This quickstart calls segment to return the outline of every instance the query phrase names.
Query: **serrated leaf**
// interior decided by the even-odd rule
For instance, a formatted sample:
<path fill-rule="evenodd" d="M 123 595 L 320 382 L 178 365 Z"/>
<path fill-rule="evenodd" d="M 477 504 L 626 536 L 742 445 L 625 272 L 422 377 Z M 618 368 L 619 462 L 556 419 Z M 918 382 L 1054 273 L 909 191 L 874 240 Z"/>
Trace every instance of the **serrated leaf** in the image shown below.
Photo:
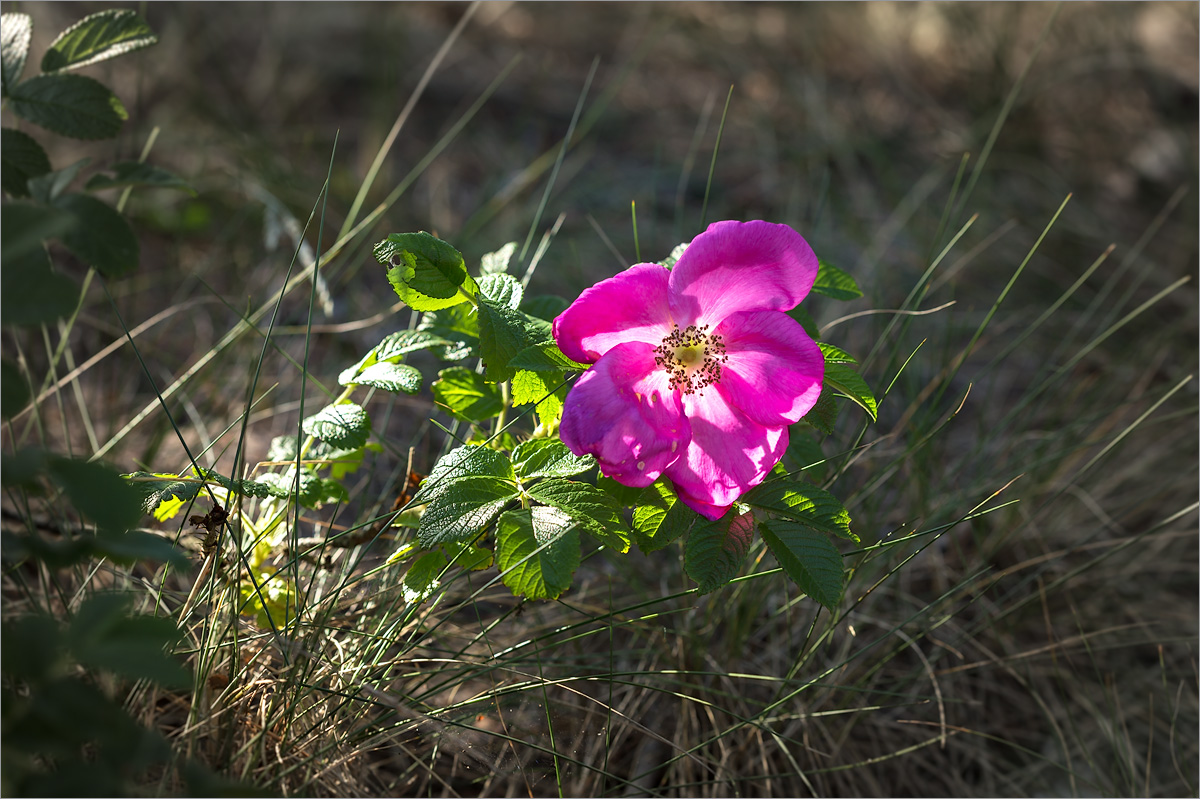
<path fill-rule="evenodd" d="M 532 343 L 522 315 L 506 305 L 497 303 L 486 298 L 480 298 L 478 308 L 480 355 L 485 365 L 485 375 L 489 382 L 499 383 L 510 380 L 516 372 L 509 364 L 513 357 Z"/>
<path fill-rule="evenodd" d="M 826 363 L 824 379 L 826 385 L 831 386 L 864 409 L 874 422 L 877 418 L 877 403 L 875 397 L 866 383 L 858 373 L 844 364 L 836 363 Z"/>
<path fill-rule="evenodd" d="M 50 131 L 76 139 L 92 140 L 114 137 L 129 116 L 120 101 L 106 86 L 90 78 L 69 74 L 36 75 L 9 90 L 10 109 L 19 116 Z"/>
<path fill-rule="evenodd" d="M 563 512 L 605 545 L 621 553 L 627 552 L 630 544 L 629 534 L 616 502 L 609 496 L 593 486 L 584 483 L 557 478 L 546 478 L 526 490 L 529 497 Z"/>
<path fill-rule="evenodd" d="M 432 311 L 447 308 L 468 301 L 468 297 L 478 293 L 477 287 L 468 274 L 461 254 L 449 244 L 424 231 L 416 233 L 394 234 L 375 245 L 374 252 L 376 259 L 388 268 L 388 279 L 400 299 L 415 310 Z"/>
<path fill-rule="evenodd" d="M 736 509 L 732 509 L 720 519 L 693 527 L 688 536 L 685 548 L 685 569 L 690 578 L 697 583 L 701 594 L 709 593 L 722 587 L 735 577 L 750 547 L 754 525 L 753 513 L 737 514 Z"/>
<path fill-rule="evenodd" d="M 484 255 L 481 260 L 481 274 L 495 274 L 506 273 L 512 256 L 518 247 L 518 243 L 514 241 L 506 244 L 498 250 Z"/>
<path fill-rule="evenodd" d="M 494 561 L 493 551 L 466 543 L 448 541 L 441 544 L 441 548 L 446 554 L 446 558 L 451 564 L 470 571 L 480 571 L 490 568 Z"/>
<path fill-rule="evenodd" d="M 368 366 L 349 382 L 353 384 L 370 386 L 391 392 L 401 392 L 409 394 L 415 394 L 420 390 L 423 378 L 419 370 L 409 364 L 386 362 L 378 362 Z"/>
<path fill-rule="evenodd" d="M 430 499 L 421 519 L 418 531 L 418 539 L 422 546 L 429 548 L 446 541 L 470 541 L 480 534 L 508 503 L 517 498 L 517 488 L 512 482 L 496 477 L 466 477 L 454 481 Z"/>
<path fill-rule="evenodd" d="M 49 172 L 30 180 L 28 187 L 30 195 L 38 202 L 49 205 L 59 198 L 82 169 L 90 162 L 91 158 L 84 158 L 62 169 Z"/>
<path fill-rule="evenodd" d="M 570 305 L 569 301 L 557 295 L 526 296 L 520 309 L 530 316 L 550 322 L 564 311 Z"/>
<path fill-rule="evenodd" d="M 499 521 L 496 537 L 496 563 L 502 573 L 501 578 L 514 594 L 532 599 L 555 599 L 570 587 L 581 557 L 579 535 L 572 520 L 565 514 L 552 508 L 536 507 L 503 513 Z"/>
<path fill-rule="evenodd" d="M 434 335 L 450 343 L 443 346 L 432 348 L 436 356 L 446 361 L 457 361 L 468 357 L 478 344 L 478 324 L 474 306 L 466 303 L 433 312 L 424 313 L 417 328 L 418 332 Z"/>
<path fill-rule="evenodd" d="M 448 564 L 446 557 L 441 551 L 433 550 L 424 554 L 409 567 L 402 580 L 402 597 L 406 603 L 415 605 L 425 602 L 440 586 L 439 578 L 446 568 Z"/>
<path fill-rule="evenodd" d="M 839 410 L 834 398 L 835 392 L 830 386 L 823 386 L 817 401 L 810 410 L 803 418 L 803 420 L 825 435 L 833 435 Z"/>
<path fill-rule="evenodd" d="M 0 73 L 4 93 L 8 94 L 21 78 L 27 58 L 32 36 L 32 20 L 29 15 L 21 13 L 5 13 L 0 16 Z"/>
<path fill-rule="evenodd" d="M 820 294 L 842 301 L 852 300 L 864 295 L 852 276 L 823 260 L 819 260 L 819 271 L 812 289 L 814 293 Z"/>
<path fill-rule="evenodd" d="M 844 593 L 845 573 L 841 554 L 827 536 L 803 524 L 784 520 L 773 520 L 760 523 L 760 531 L 766 544 L 784 571 L 804 593 L 831 611 L 836 611 Z"/>
<path fill-rule="evenodd" d="M 825 363 L 834 363 L 857 364 L 856 359 L 836 346 L 824 342 L 816 341 L 822 352 Z"/>
<path fill-rule="evenodd" d="M 92 14 L 82 19 L 61 33 L 43 56 L 41 67 L 43 72 L 77 68 L 92 64 L 155 44 L 158 39 L 144 20 L 134 11 L 127 9 L 109 9 Z"/>
<path fill-rule="evenodd" d="M 743 496 L 743 501 L 750 505 L 793 521 L 800 522 L 820 531 L 858 542 L 858 536 L 850 530 L 851 518 L 840 500 L 828 492 L 807 483 L 785 479 L 769 479 Z"/>
<path fill-rule="evenodd" d="M 599 489 L 611 497 L 622 507 L 634 507 L 640 502 L 642 493 L 645 489 L 641 487 L 626 486 L 601 473 L 597 475 L 596 484 Z"/>
<path fill-rule="evenodd" d="M 524 292 L 520 282 L 511 275 L 500 273 L 496 274 L 484 274 L 478 281 L 479 292 L 495 304 L 506 306 L 514 310 L 518 308 L 523 297 Z"/>
<path fill-rule="evenodd" d="M 66 194 L 55 200 L 55 206 L 71 214 L 76 220 L 76 224 L 61 237 L 64 245 L 83 261 L 108 278 L 117 278 L 133 270 L 138 266 L 139 246 L 137 237 L 125 218 L 111 206 L 91 196 L 79 194 Z"/>
<path fill-rule="evenodd" d="M 820 330 L 812 316 L 804 306 L 798 306 L 787 312 L 788 316 L 800 324 L 808 335 L 815 340 L 819 338 L 820 334 Z"/>
<path fill-rule="evenodd" d="M 545 477 L 569 477 L 587 472 L 595 466 L 595 458 L 589 454 L 578 456 L 573 453 L 558 439 L 530 439 L 522 443 L 512 453 L 512 463 L 517 475 L 523 480 L 529 480 Z"/>
<path fill-rule="evenodd" d="M 641 551 L 647 554 L 662 549 L 687 532 L 700 516 L 680 501 L 665 481 L 661 480 L 642 490 L 633 515 L 633 539 Z"/>
<path fill-rule="evenodd" d="M 362 407 L 354 403 L 343 403 L 335 405 L 327 406 L 318 413 L 303 420 L 302 425 L 303 432 L 335 446 L 350 449 L 364 446 L 371 431 L 371 422 L 368 414 Z"/>
<path fill-rule="evenodd" d="M 80 288 L 70 277 L 51 270 L 48 257 L 44 250 L 39 249 L 14 257 L 5 256 L 0 264 L 0 317 L 5 325 L 39 325 L 70 316 L 79 301 Z"/>
<path fill-rule="evenodd" d="M 515 481 L 515 474 L 508 458 L 501 453 L 483 446 L 465 445 L 452 450 L 437 461 L 421 485 L 414 499 L 415 504 L 427 502 L 439 494 L 447 490 L 458 480 L 476 477 L 493 477 L 509 481 Z"/>
<path fill-rule="evenodd" d="M 562 378 L 560 373 L 542 373 L 523 370 L 518 370 L 511 379 L 511 400 L 515 408 L 543 400 L 554 392 L 563 382 Z"/>
<path fill-rule="evenodd" d="M 565 355 L 554 342 L 532 345 L 521 350 L 511 359 L 510 366 L 515 368 L 538 372 L 549 371 L 553 372 L 580 371 L 586 370 L 590 365 L 577 362 Z"/>
<path fill-rule="evenodd" d="M 193 196 L 197 195 L 196 190 L 185 181 L 167 170 L 142 162 L 119 162 L 111 165 L 112 174 L 96 174 L 90 177 L 85 185 L 85 190 L 94 191 L 114 188 L 135 187 L 177 189 L 184 191 Z"/>
<path fill-rule="evenodd" d="M 173 473 L 152 473 L 140 471 L 123 475 L 138 495 L 143 512 L 154 514 L 160 521 L 165 520 L 158 517 L 158 509 L 165 503 L 181 504 L 195 498 L 203 488 L 203 481 L 196 479 L 187 480 Z"/>
<path fill-rule="evenodd" d="M 443 346 L 452 343 L 448 340 L 429 332 L 418 330 L 401 330 L 388 335 L 371 351 L 376 361 L 393 361 L 411 352 Z"/>
<path fill-rule="evenodd" d="M 72 505 L 102 529 L 118 532 L 123 532 L 137 525 L 142 516 L 141 499 L 137 491 L 115 471 L 101 463 L 76 460 L 54 456 L 47 459 L 47 466 L 51 475 L 63 489 Z"/>
<path fill-rule="evenodd" d="M 31 397 L 30 387 L 24 375 L 17 365 L 5 359 L 0 364 L 0 417 L 7 419 L 15 415 L 23 409 Z"/>
<path fill-rule="evenodd" d="M 39 143 L 24 132 L 5 127 L 0 130 L 0 187 L 10 195 L 16 197 L 25 197 L 29 195 L 28 180 L 48 173 L 51 167 L 48 157 Z"/>
<path fill-rule="evenodd" d="M 480 422 L 498 415 L 506 407 L 500 391 L 496 386 L 485 381 L 483 376 L 463 367 L 451 367 L 440 371 L 438 380 L 431 385 L 436 403 L 457 418 L 470 422 Z"/>

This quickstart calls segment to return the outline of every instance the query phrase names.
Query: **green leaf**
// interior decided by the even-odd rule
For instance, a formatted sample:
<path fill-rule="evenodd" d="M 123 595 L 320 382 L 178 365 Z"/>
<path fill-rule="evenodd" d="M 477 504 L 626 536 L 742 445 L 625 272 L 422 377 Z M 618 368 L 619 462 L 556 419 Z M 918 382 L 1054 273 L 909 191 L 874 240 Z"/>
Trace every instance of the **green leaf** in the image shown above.
<path fill-rule="evenodd" d="M 50 172 L 51 165 L 45 151 L 37 141 L 23 132 L 8 127 L 0 128 L 0 187 L 10 195 L 16 197 L 25 197 L 29 195 L 28 180 Z"/>
<path fill-rule="evenodd" d="M 157 38 L 144 20 L 134 11 L 127 9 L 110 9 L 91 14 L 74 24 L 58 36 L 44 55 L 40 66 L 43 72 L 78 68 L 111 58 L 155 44 Z"/>
<path fill-rule="evenodd" d="M 115 471 L 101 463 L 80 461 L 55 456 L 46 460 L 50 474 L 63 489 L 74 507 L 94 522 L 99 528 L 114 532 L 122 532 L 136 526 L 142 516 L 142 511 L 139 493 Z"/>
<path fill-rule="evenodd" d="M 68 213 L 53 207 L 23 202 L 9 202 L 0 207 L 0 251 L 0 263 L 6 264 L 9 260 L 35 253 L 41 253 L 41 260 L 49 270 L 49 262 L 44 251 L 43 240 L 61 236 L 75 225 L 75 219 Z"/>
<path fill-rule="evenodd" d="M 673 267 L 691 243 L 691 241 L 677 244 L 666 258 L 657 262 L 669 269 Z"/>
<path fill-rule="evenodd" d="M 540 402 L 553 394 L 564 382 L 561 373 L 543 373 L 521 370 L 515 373 L 511 380 L 511 400 L 515 408 L 532 403 Z"/>
<path fill-rule="evenodd" d="M 645 489 L 641 487 L 626 486 L 601 473 L 596 477 L 596 484 L 599 489 L 612 498 L 622 507 L 633 507 L 641 502 L 642 493 Z"/>
<path fill-rule="evenodd" d="M 28 490 L 36 489 L 38 477 L 44 472 L 46 465 L 47 453 L 40 449 L 27 447 L 19 450 L 14 453 L 0 453 L 0 485 L 9 486 L 20 486 Z"/>
<path fill-rule="evenodd" d="M 633 515 L 633 539 L 641 551 L 648 554 L 665 547 L 688 531 L 699 516 L 679 500 L 663 479 L 642 490 Z"/>
<path fill-rule="evenodd" d="M 515 474 L 508 458 L 501 453 L 483 446 L 467 445 L 452 450 L 437 461 L 427 477 L 423 481 L 413 501 L 418 504 L 426 502 L 447 490 L 458 480 L 479 477 L 494 477 L 515 483 Z"/>
<path fill-rule="evenodd" d="M 516 311 L 523 297 L 523 287 L 517 279 L 507 274 L 499 273 L 497 274 L 484 274 L 478 281 L 479 292 L 495 304 L 506 306 Z"/>
<path fill-rule="evenodd" d="M 515 483 L 500 478 L 486 477 L 468 477 L 455 480 L 438 493 L 430 500 L 420 521 L 418 540 L 426 549 L 447 541 L 468 541 L 477 537 L 504 507 L 518 496 Z"/>
<path fill-rule="evenodd" d="M 39 614 L 28 614 L 4 621 L 0 630 L 0 666 L 6 676 L 33 683 L 41 682 L 51 677 L 65 659 L 61 627 L 53 618 Z M 5 702 L 13 701 L 6 694 Z"/>
<path fill-rule="evenodd" d="M 185 181 L 168 171 L 143 162 L 119 162 L 111 165 L 112 175 L 96 174 L 90 177 L 85 185 L 85 189 L 91 191 L 115 188 L 134 187 L 177 189 L 184 191 L 193 196 L 197 195 L 196 190 Z"/>
<path fill-rule="evenodd" d="M 839 410 L 834 398 L 836 392 L 829 386 L 823 386 L 817 401 L 807 414 L 802 418 L 820 432 L 829 435 L 833 434 Z"/>
<path fill-rule="evenodd" d="M 794 472 L 807 471 L 806 477 L 817 483 L 822 482 L 828 470 L 828 461 L 822 449 L 819 441 L 813 436 L 795 429 L 791 434 L 790 441 L 785 456 L 789 464 L 788 471 Z"/>
<path fill-rule="evenodd" d="M 139 497 L 142 510 L 146 513 L 154 514 L 164 502 L 187 502 L 199 495 L 204 485 L 203 481 L 198 479 L 186 480 L 175 474 L 139 471 L 123 476 L 134 489 Z"/>
<path fill-rule="evenodd" d="M 387 276 L 398 296 L 413 309 L 421 311 L 432 311 L 450 307 L 468 301 L 468 297 L 477 294 L 477 287 L 468 274 L 461 254 L 449 244 L 425 232 L 392 235 L 375 245 L 374 254 L 380 263 L 389 267 Z"/>
<path fill-rule="evenodd" d="M 856 359 L 836 346 L 824 342 L 816 341 L 822 352 L 825 363 L 834 363 L 857 364 Z"/>
<path fill-rule="evenodd" d="M 830 493 L 807 483 L 782 479 L 769 479 L 743 496 L 743 501 L 752 506 L 796 522 L 800 522 L 824 533 L 829 533 L 858 543 L 859 537 L 850 530 L 851 518 L 842 503 Z"/>
<path fill-rule="evenodd" d="M 54 202 L 57 207 L 70 213 L 76 218 L 77 224 L 63 235 L 62 241 L 75 255 L 106 277 L 111 278 L 119 277 L 135 269 L 139 258 L 139 244 L 136 235 L 124 217 L 109 205 L 91 196 L 80 194 L 66 194 Z"/>
<path fill-rule="evenodd" d="M 529 480 L 545 477 L 569 477 L 587 472 L 596 465 L 594 457 L 589 454 L 578 456 L 574 454 L 559 440 L 542 438 L 529 440 L 522 443 L 512 453 L 512 462 L 517 475 L 523 480 Z"/>
<path fill-rule="evenodd" d="M 371 421 L 365 409 L 354 403 L 342 403 L 340 404 L 327 406 L 318 413 L 303 420 L 302 425 L 303 432 L 338 447 L 350 449 L 364 446 L 371 431 Z"/>
<path fill-rule="evenodd" d="M 819 328 L 810 313 L 802 306 L 798 306 L 787 312 L 787 315 L 800 324 L 808 335 L 815 340 L 819 338 L 820 332 Z"/>
<path fill-rule="evenodd" d="M 416 331 L 440 338 L 451 343 L 440 347 L 433 347 L 434 353 L 443 360 L 456 361 L 468 357 L 478 344 L 478 322 L 474 306 L 466 303 L 437 311 L 424 313 Z"/>
<path fill-rule="evenodd" d="M 469 422 L 479 422 L 494 417 L 504 410 L 505 406 L 500 390 L 494 385 L 486 382 L 483 376 L 463 367 L 451 367 L 440 371 L 438 380 L 432 384 L 435 401 L 457 418 Z"/>
<path fill-rule="evenodd" d="M 845 575 L 841 554 L 826 536 L 804 524 L 783 520 L 764 521 L 759 527 L 763 539 L 785 572 L 802 591 L 820 604 L 835 612 L 844 593 Z"/>
<path fill-rule="evenodd" d="M 168 687 L 185 688 L 191 685 L 191 673 L 163 650 L 178 643 L 183 636 L 177 626 L 168 618 L 127 614 L 130 603 L 126 594 L 98 593 L 88 598 L 80 607 L 68 627 L 68 643 L 75 657 L 86 666 L 110 671 L 133 680 L 146 679 Z"/>
<path fill-rule="evenodd" d="M 566 299 L 556 295 L 539 295 L 535 296 L 526 296 L 522 303 L 521 310 L 530 316 L 550 322 L 564 311 L 570 304 Z"/>
<path fill-rule="evenodd" d="M 447 541 L 441 544 L 441 548 L 446 554 L 447 559 L 451 564 L 466 570 L 475 571 L 485 570 L 492 566 L 494 559 L 492 551 L 465 543 Z"/>
<path fill-rule="evenodd" d="M 70 316 L 79 301 L 80 289 L 70 277 L 52 271 L 45 250 L 39 249 L 16 257 L 5 256 L 0 264 L 0 320 L 7 325 L 39 325 Z"/>
<path fill-rule="evenodd" d="M 35 201 L 49 205 L 56 201 L 74 180 L 82 169 L 90 162 L 91 158 L 84 158 L 62 169 L 48 172 L 31 180 L 28 185 L 29 193 Z"/>
<path fill-rule="evenodd" d="M 481 260 L 481 274 L 495 274 L 506 273 L 512 256 L 518 247 L 518 243 L 514 241 L 506 244 L 498 250 L 484 255 Z"/>
<path fill-rule="evenodd" d="M 481 298 L 478 307 L 480 353 L 485 365 L 485 375 L 489 382 L 497 383 L 511 380 L 516 371 L 509 364 L 513 357 L 532 343 L 522 314 L 503 304 L 499 304 L 486 298 Z"/>
<path fill-rule="evenodd" d="M 720 519 L 695 526 L 689 533 L 685 547 L 685 569 L 691 579 L 698 584 L 701 595 L 709 593 L 722 587 L 735 577 L 750 547 L 754 525 L 754 515 L 749 512 L 739 515 L 735 506 Z"/>
<path fill-rule="evenodd" d="M 852 300 L 864 296 L 853 277 L 823 260 L 819 260 L 819 270 L 812 291 L 842 301 Z"/>
<path fill-rule="evenodd" d="M 376 363 L 389 362 L 399 362 L 407 353 L 423 349 L 431 349 L 453 344 L 452 342 L 432 333 L 416 330 L 402 330 L 390 334 L 371 350 L 354 366 L 348 368 L 339 375 L 339 384 L 348 385 L 356 382 L 355 378 L 366 369 Z"/>
<path fill-rule="evenodd" d="M 630 544 L 629 535 L 619 507 L 611 497 L 589 484 L 557 478 L 546 478 L 526 490 L 528 496 L 546 505 L 557 508 L 583 527 L 589 533 L 607 546 L 621 553 L 627 552 Z"/>
<path fill-rule="evenodd" d="M 416 394 L 421 388 L 422 376 L 419 370 L 409 364 L 386 362 L 377 362 L 367 367 L 348 383 L 369 386 L 392 392 L 401 392 L 409 394 Z"/>
<path fill-rule="evenodd" d="M 36 76 L 19 84 L 9 92 L 10 108 L 19 116 L 52 132 L 73 138 L 89 140 L 111 138 L 118 133 L 128 114 L 116 95 L 98 81 L 80 75 L 54 74 Z"/>
<path fill-rule="evenodd" d="M 31 391 L 24 375 L 18 366 L 5 358 L 0 364 L 0 417 L 7 419 L 12 417 L 22 410 L 31 398 Z"/>
<path fill-rule="evenodd" d="M 520 369 L 538 372 L 551 371 L 549 372 L 581 371 L 586 370 L 590 366 L 575 361 L 564 354 L 553 341 L 545 343 L 532 345 L 521 350 L 511 359 L 510 366 Z"/>
<path fill-rule="evenodd" d="M 434 550 L 424 554 L 409 567 L 402 580 L 402 597 L 406 603 L 416 605 L 423 603 L 441 586 L 439 578 L 448 565 L 446 557 L 441 551 Z"/>
<path fill-rule="evenodd" d="M 570 518 L 554 508 L 535 507 L 504 513 L 500 518 L 496 538 L 496 562 L 502 573 L 501 578 L 514 594 L 532 599 L 556 599 L 570 587 L 581 557 L 579 534 Z"/>
<path fill-rule="evenodd" d="M 848 366 L 838 363 L 826 363 L 824 380 L 827 385 L 831 386 L 864 409 L 874 422 L 877 417 L 877 403 L 869 387 L 859 374 Z"/>
<path fill-rule="evenodd" d="M 0 73 L 4 94 L 9 94 L 12 88 L 16 86 L 22 75 L 27 58 L 32 36 L 32 20 L 29 15 L 21 13 L 5 13 L 0 16 Z"/>

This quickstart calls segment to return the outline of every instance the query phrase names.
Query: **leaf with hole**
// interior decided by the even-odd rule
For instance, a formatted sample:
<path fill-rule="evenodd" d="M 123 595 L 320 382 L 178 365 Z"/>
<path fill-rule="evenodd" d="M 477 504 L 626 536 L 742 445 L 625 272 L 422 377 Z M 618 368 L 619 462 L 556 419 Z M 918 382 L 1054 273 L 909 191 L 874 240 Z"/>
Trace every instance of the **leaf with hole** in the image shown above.
<path fill-rule="evenodd" d="M 318 413 L 303 420 L 302 429 L 304 433 L 341 448 L 353 449 L 364 445 L 371 431 L 371 421 L 365 409 L 354 403 L 342 403 L 327 406 Z"/>
<path fill-rule="evenodd" d="M 749 512 L 738 515 L 736 506 L 720 519 L 695 526 L 690 530 L 685 546 L 685 569 L 690 578 L 697 583 L 701 594 L 710 593 L 728 584 L 736 575 L 750 547 L 754 525 L 754 515 Z"/>
<path fill-rule="evenodd" d="M 832 611 L 836 611 L 844 593 L 845 573 L 841 554 L 827 536 L 804 524 L 783 520 L 771 520 L 760 524 L 760 532 L 765 542 L 786 574 L 802 591 L 820 604 Z"/>
<path fill-rule="evenodd" d="M 76 22 L 57 37 L 43 56 L 41 68 L 44 73 L 79 68 L 155 44 L 157 38 L 146 22 L 135 11 L 128 9 L 109 9 L 94 13 Z"/>
<path fill-rule="evenodd" d="M 581 558 L 579 534 L 571 518 L 554 508 L 536 507 L 503 513 L 500 519 L 496 536 L 496 563 L 501 572 L 501 579 L 515 595 L 536 599 L 556 599 L 569 588 Z"/>
<path fill-rule="evenodd" d="M 416 233 L 394 234 L 375 245 L 374 252 L 376 259 L 388 268 L 387 277 L 400 299 L 417 311 L 432 311 L 450 307 L 465 302 L 479 292 L 475 283 L 468 274 L 461 254 L 449 244 L 424 231 Z"/>
<path fill-rule="evenodd" d="M 79 75 L 65 74 L 38 75 L 21 83 L 9 91 L 10 108 L 17 115 L 54 133 L 73 138 L 87 140 L 110 138 L 118 133 L 128 114 L 116 95 L 98 81 Z"/>
<path fill-rule="evenodd" d="M 506 408 L 500 390 L 493 384 L 487 383 L 482 375 L 463 367 L 450 367 L 439 372 L 439 379 L 431 385 L 436 403 L 456 418 L 469 422 L 479 422 L 495 417 Z"/>

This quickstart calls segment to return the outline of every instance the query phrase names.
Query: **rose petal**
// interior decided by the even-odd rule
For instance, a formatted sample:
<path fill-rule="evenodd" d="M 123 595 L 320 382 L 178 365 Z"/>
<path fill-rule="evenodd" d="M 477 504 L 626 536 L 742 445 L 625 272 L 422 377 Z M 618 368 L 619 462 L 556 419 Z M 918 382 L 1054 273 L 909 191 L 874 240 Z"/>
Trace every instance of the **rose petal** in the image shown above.
<path fill-rule="evenodd" d="M 787 427 L 766 427 L 755 422 L 730 403 L 718 386 L 710 386 L 700 395 L 683 396 L 683 404 L 691 431 L 691 438 L 682 456 L 667 468 L 666 473 L 674 484 L 680 499 L 699 513 L 709 518 L 717 518 L 746 491 L 761 482 L 782 456 L 788 444 Z"/>
<path fill-rule="evenodd" d="M 652 484 L 669 465 L 679 458 L 688 440 L 689 429 L 678 394 L 670 388 L 667 374 L 655 366 L 653 347 L 640 341 L 615 345 L 590 369 L 579 378 L 567 396 L 560 426 L 560 438 L 575 455 L 590 453 L 596 457 L 604 474 L 625 485 L 643 487 Z"/>
<path fill-rule="evenodd" d="M 779 311 L 737 313 L 728 317 L 714 330 L 726 348 L 726 361 L 722 364 L 721 389 L 730 402 L 753 420 L 763 425 L 774 427 L 795 423 L 811 409 L 821 393 L 824 370 L 824 360 L 821 350 L 797 322 Z"/>
<path fill-rule="evenodd" d="M 818 260 L 808 243 L 788 225 L 756 221 L 744 223 L 723 221 L 711 225 L 691 242 L 670 273 L 669 300 L 674 319 L 682 327 L 692 324 L 708 324 L 714 327 L 732 313 L 742 311 L 786 311 L 796 306 L 810 292 L 818 271 Z"/>
<path fill-rule="evenodd" d="M 617 344 L 633 341 L 647 342 L 657 346 L 670 330 L 670 314 L 667 302 L 668 270 L 657 264 L 638 264 L 583 291 L 577 300 L 553 321 L 553 333 L 559 348 L 569 357 L 582 363 L 594 363 Z"/>

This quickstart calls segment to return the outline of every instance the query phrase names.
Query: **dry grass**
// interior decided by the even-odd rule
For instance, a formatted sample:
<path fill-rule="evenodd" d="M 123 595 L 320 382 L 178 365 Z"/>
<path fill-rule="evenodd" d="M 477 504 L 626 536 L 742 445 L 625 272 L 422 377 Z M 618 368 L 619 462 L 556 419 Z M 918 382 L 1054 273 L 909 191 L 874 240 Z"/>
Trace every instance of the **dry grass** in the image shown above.
<path fill-rule="evenodd" d="M 541 227 L 567 216 L 532 286 L 568 297 L 634 259 L 629 203 L 636 200 L 642 258 L 655 259 L 697 231 L 722 102 L 733 83 L 706 219 L 763 217 L 794 224 L 822 256 L 854 274 L 868 296 L 851 305 L 811 304 L 822 325 L 856 311 L 899 308 L 934 256 L 973 214 L 980 215 L 910 307 L 955 306 L 923 317 L 864 316 L 831 326 L 830 340 L 861 356 L 882 345 L 865 374 L 881 392 L 920 345 L 882 404 L 879 424 L 862 430 L 851 412 L 825 447 L 831 479 L 865 542 L 837 623 L 783 581 L 760 545 L 736 584 L 708 598 L 690 594 L 677 551 L 589 558 L 561 603 L 518 603 L 486 573 L 461 577 L 435 605 L 405 606 L 393 571 L 378 565 L 391 546 L 337 551 L 330 568 L 302 567 L 323 605 L 291 644 L 279 644 L 244 622 L 230 627 L 229 597 L 217 586 L 189 622 L 202 684 L 191 696 L 135 694 L 129 705 L 186 749 L 224 772 L 290 795 L 820 795 L 1196 795 L 1197 785 L 1196 381 L 1186 383 L 1147 419 L 1138 420 L 1197 367 L 1195 284 L 1165 296 L 1107 336 L 1107 330 L 1197 266 L 1197 16 L 1195 4 L 627 4 L 495 4 L 481 5 L 408 118 L 366 202 L 369 210 L 410 172 L 516 54 L 523 59 L 476 115 L 380 220 L 324 270 L 335 307 L 315 317 L 310 373 L 325 385 L 408 315 L 380 316 L 393 302 L 368 246 L 391 231 L 434 229 L 474 261 L 508 240 L 523 241 L 594 55 L 601 60 L 576 143 L 564 162 Z M 219 347 L 225 333 L 278 289 L 296 241 L 264 234 L 311 209 L 338 138 L 323 247 L 333 242 L 373 157 L 426 66 L 467 7 L 459 4 L 151 5 L 144 12 L 163 43 L 104 72 L 132 112 L 114 155 L 137 154 L 152 126 L 162 129 L 151 159 L 193 180 L 197 198 L 147 192 L 129 206 L 144 247 L 140 273 L 112 288 L 130 326 L 163 314 L 137 341 L 161 388 L 214 350 L 215 362 L 182 385 L 170 407 L 205 464 L 229 469 L 233 449 L 220 433 L 241 414 L 261 339 L 251 333 Z M 154 401 L 127 347 L 117 347 L 39 410 L 49 440 L 92 453 Z M 389 506 L 410 445 L 426 471 L 440 447 L 427 391 L 415 399 L 375 397 L 370 409 L 386 450 L 349 482 L 354 503 L 303 534 L 353 526 Z M 273 350 L 264 386 L 279 384 L 251 415 L 248 461 L 297 423 L 300 374 Z M 123 468 L 179 469 L 187 462 L 163 414 L 155 409 L 105 453 Z M 71 368 L 102 352 L 121 332 L 95 289 L 71 338 Z M 1068 191 L 1073 198 L 973 350 L 971 336 Z M 52 34 L 97 5 L 30 4 L 37 54 Z M 306 287 L 286 298 L 275 344 L 301 359 Z M 995 361 L 1113 242 L 1115 253 L 1013 352 Z M 999 113 L 1057 12 L 976 183 L 971 175 Z M 971 193 L 941 226 L 964 151 Z M 162 596 L 176 610 L 191 591 L 191 578 L 171 577 Z M 83 151 L 54 140 L 53 163 L 68 163 Z M 37 373 L 47 358 L 33 339 L 21 342 Z M 965 521 L 971 508 L 1021 501 Z"/>

